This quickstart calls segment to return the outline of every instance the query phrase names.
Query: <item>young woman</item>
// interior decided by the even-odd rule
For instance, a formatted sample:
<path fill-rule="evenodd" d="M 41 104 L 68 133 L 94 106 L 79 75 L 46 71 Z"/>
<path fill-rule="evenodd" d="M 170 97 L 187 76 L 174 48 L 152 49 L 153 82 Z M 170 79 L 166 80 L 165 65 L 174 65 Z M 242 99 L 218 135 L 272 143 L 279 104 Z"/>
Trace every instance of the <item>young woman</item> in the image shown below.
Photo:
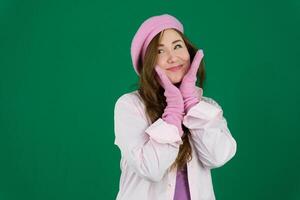
<path fill-rule="evenodd" d="M 120 96 L 115 105 L 114 115 L 115 143 L 121 151 L 121 159 L 120 163 L 121 171 L 119 190 L 116 200 L 214 200 L 215 198 L 210 170 L 222 166 L 232 158 L 236 152 L 237 145 L 228 128 L 226 120 L 223 116 L 223 111 L 220 105 L 211 98 L 203 96 L 202 86 L 205 77 L 203 51 L 196 48 L 183 34 L 183 26 L 179 20 L 168 14 L 151 17 L 142 23 L 132 40 L 131 53 L 134 70 L 140 78 L 138 90 Z M 200 81 L 200 86 L 196 86 L 197 75 Z"/>

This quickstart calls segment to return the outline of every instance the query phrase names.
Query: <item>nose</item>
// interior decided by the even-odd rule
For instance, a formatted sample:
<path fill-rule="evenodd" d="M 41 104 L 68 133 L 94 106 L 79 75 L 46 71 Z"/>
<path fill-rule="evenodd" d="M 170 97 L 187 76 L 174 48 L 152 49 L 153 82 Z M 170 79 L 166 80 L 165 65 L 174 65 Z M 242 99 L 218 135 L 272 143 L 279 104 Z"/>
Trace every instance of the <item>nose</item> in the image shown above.
<path fill-rule="evenodd" d="M 172 63 L 176 62 L 178 58 L 177 57 L 174 52 L 169 52 L 167 60 L 168 63 Z"/>

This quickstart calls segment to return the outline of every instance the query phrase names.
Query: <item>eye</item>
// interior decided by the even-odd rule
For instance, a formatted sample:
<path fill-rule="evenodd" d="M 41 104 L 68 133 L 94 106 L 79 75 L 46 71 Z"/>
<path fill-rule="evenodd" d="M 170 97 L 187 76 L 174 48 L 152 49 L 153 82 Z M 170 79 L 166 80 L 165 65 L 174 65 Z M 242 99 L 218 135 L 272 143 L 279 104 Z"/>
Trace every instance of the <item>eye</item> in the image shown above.
<path fill-rule="evenodd" d="M 181 48 L 182 48 L 182 45 L 178 44 L 174 46 L 176 47 L 175 48 L 178 46 Z M 163 51 L 162 49 L 158 49 L 158 54 L 162 53 L 160 52 Z"/>
<path fill-rule="evenodd" d="M 179 46 L 180 46 L 181 49 L 183 47 L 179 44 L 178 44 L 174 47 Z"/>

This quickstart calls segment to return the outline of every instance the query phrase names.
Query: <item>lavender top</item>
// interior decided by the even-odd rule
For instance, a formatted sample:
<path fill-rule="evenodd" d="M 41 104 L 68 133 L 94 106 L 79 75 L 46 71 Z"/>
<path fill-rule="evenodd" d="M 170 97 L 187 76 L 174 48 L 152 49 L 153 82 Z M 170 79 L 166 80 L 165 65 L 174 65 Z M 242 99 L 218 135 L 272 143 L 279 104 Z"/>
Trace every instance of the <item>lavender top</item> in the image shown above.
<path fill-rule="evenodd" d="M 175 189 L 174 200 L 190 200 L 190 194 L 188 181 L 187 170 L 187 165 L 185 165 L 183 169 L 177 171 L 176 184 Z"/>

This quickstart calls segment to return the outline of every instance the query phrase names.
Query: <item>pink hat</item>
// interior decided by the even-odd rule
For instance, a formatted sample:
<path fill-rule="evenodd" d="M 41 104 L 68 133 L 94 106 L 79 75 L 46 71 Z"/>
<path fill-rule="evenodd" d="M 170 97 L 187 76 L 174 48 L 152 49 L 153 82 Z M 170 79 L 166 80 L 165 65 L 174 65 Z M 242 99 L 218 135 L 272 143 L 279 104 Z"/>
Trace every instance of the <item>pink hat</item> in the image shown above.
<path fill-rule="evenodd" d="M 138 62 L 140 58 L 144 60 L 145 53 L 148 46 L 152 39 L 160 32 L 165 29 L 172 28 L 174 28 L 178 30 L 183 33 L 184 29 L 182 24 L 179 20 L 172 16 L 168 14 L 164 14 L 162 15 L 154 16 L 149 18 L 141 24 L 141 25 L 134 36 L 134 37 L 131 44 L 131 56 L 134 69 L 138 75 L 140 75 L 139 71 L 141 66 L 138 66 Z"/>

